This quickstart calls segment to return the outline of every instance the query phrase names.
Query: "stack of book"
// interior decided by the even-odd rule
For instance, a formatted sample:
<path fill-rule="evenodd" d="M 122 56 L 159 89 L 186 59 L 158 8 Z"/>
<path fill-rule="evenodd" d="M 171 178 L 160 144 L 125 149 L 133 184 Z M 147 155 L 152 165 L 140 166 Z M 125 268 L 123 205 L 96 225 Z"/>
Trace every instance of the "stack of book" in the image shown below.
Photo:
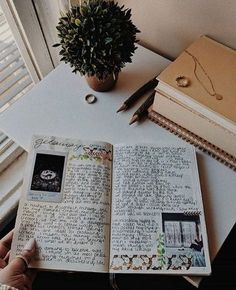
<path fill-rule="evenodd" d="M 191 45 L 172 63 L 158 76 L 159 83 L 156 88 L 156 92 L 153 105 L 149 111 L 149 118 L 179 136 L 207 152 L 236 171 L 236 82 L 236 51 L 229 48 L 203 35 Z"/>

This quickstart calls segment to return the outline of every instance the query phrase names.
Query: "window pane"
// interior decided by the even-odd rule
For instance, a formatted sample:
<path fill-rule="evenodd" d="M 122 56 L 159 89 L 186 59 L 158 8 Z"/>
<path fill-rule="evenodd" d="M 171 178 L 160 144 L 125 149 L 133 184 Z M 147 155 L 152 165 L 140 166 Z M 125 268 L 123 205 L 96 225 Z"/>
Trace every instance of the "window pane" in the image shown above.
<path fill-rule="evenodd" d="M 164 222 L 165 232 L 165 242 L 167 247 L 180 247 L 182 246 L 181 235 L 181 229 L 180 222 L 178 221 L 166 221 Z"/>
<path fill-rule="evenodd" d="M 186 247 L 190 247 L 191 244 L 195 242 L 195 239 L 197 239 L 196 224 L 194 221 L 183 221 L 182 224 L 183 243 L 183 246 Z"/>
<path fill-rule="evenodd" d="M 0 112 L 6 109 L 12 102 L 16 100 L 32 87 L 33 83 L 18 49 L 9 26 L 2 11 L 0 6 Z"/>

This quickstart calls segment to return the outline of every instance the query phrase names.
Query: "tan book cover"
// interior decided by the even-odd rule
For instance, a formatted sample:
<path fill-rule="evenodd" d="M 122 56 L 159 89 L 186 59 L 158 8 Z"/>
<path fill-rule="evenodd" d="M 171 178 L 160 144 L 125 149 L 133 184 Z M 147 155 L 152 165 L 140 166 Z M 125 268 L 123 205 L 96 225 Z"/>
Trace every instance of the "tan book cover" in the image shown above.
<path fill-rule="evenodd" d="M 191 45 L 183 51 L 181 55 L 162 72 L 158 77 L 160 84 L 165 84 L 181 95 L 187 96 L 190 100 L 208 110 L 217 116 L 218 120 L 229 121 L 233 127 L 236 125 L 236 58 L 236 51 L 229 48 L 205 36 L 202 36 Z M 185 87 L 180 87 L 177 83 L 176 78 L 181 76 L 189 80 L 189 84 Z"/>

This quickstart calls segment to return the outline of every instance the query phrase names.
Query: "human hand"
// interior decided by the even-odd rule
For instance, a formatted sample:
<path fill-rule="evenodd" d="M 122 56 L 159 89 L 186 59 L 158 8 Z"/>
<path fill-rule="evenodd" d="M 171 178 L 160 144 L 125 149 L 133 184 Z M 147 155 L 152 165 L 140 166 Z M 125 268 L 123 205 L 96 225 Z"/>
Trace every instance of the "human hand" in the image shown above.
<path fill-rule="evenodd" d="M 20 290 L 30 290 L 33 282 L 36 275 L 36 271 L 32 269 L 28 269 L 28 266 L 32 260 L 35 254 L 36 247 L 35 246 L 35 240 L 31 239 L 25 246 L 21 254 L 17 256 L 8 264 L 8 261 L 13 234 L 13 231 L 9 232 L 0 242 L 0 283 L 16 288 Z"/>

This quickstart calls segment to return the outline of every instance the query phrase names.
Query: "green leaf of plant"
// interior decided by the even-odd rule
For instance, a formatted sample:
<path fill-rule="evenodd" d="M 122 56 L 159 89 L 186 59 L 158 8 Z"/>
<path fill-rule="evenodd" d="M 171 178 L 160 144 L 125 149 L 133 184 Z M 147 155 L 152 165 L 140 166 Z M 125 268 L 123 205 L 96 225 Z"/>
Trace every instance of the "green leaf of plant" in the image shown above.
<path fill-rule="evenodd" d="M 80 72 L 83 76 L 84 74 L 95 75 L 101 79 L 106 75 L 111 73 L 118 72 L 124 67 L 126 62 L 131 62 L 131 58 L 136 48 L 134 44 L 137 42 L 136 35 L 139 31 L 130 19 L 131 17 L 131 10 L 119 5 L 116 1 L 96 0 L 85 0 L 80 6 L 73 7 L 60 18 L 57 27 L 58 36 L 60 40 L 60 44 L 55 44 L 54 47 L 61 46 L 60 56 L 63 56 L 62 60 L 69 63 L 74 72 Z"/>
<path fill-rule="evenodd" d="M 80 26 L 81 22 L 81 20 L 77 18 L 76 18 L 74 22 L 76 26 Z"/>
<path fill-rule="evenodd" d="M 114 40 L 110 37 L 106 37 L 108 38 L 105 38 L 105 43 L 107 46 L 107 44 L 112 42 Z"/>
<path fill-rule="evenodd" d="M 157 255 L 162 255 L 162 253 L 161 249 L 158 249 L 157 253 L 159 254 Z"/>

